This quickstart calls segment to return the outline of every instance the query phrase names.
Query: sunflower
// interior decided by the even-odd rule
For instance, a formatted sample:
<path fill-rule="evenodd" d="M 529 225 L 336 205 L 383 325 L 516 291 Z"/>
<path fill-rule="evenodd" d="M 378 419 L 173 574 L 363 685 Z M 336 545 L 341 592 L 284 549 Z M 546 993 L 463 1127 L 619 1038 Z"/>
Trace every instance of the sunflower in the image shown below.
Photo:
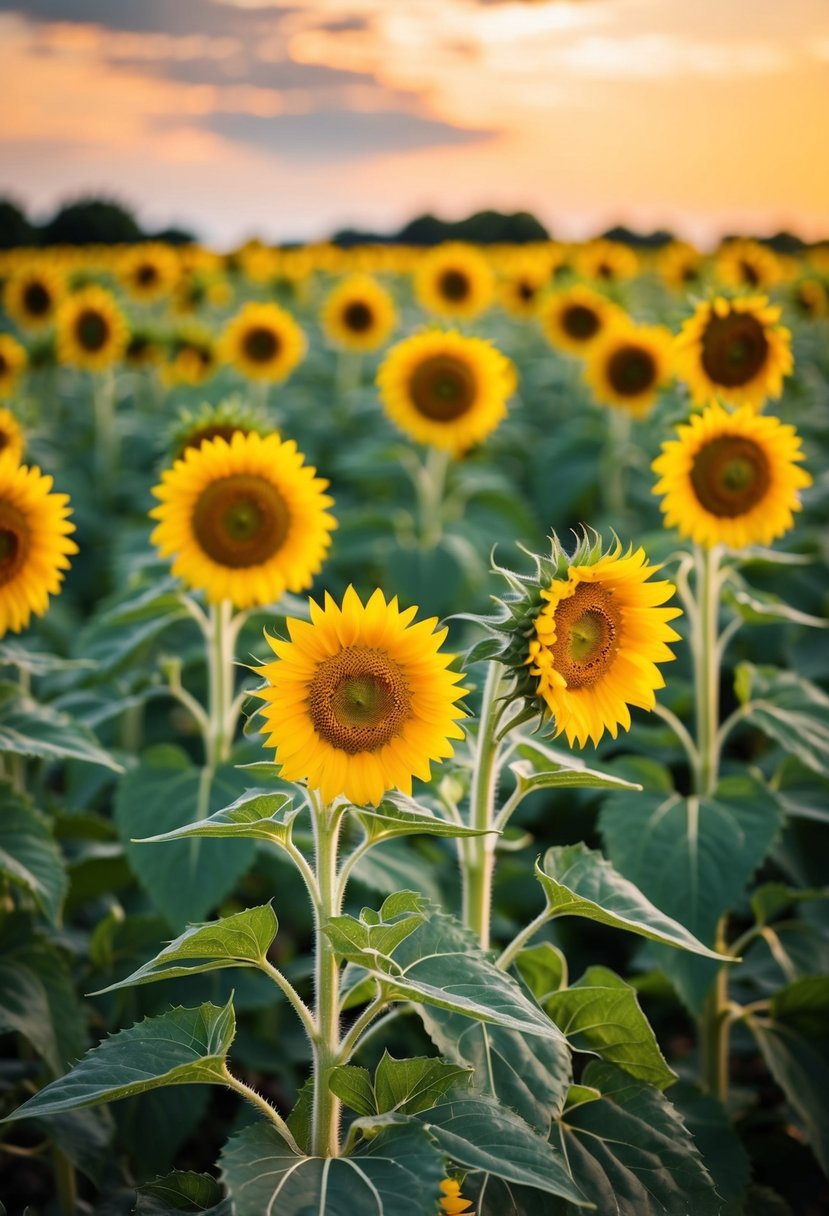
<path fill-rule="evenodd" d="M 68 537 L 75 529 L 69 519 L 68 495 L 51 492 L 54 479 L 43 475 L 38 467 L 20 466 L 12 453 L 6 452 L 0 459 L 0 638 L 9 630 L 19 632 L 27 626 L 32 614 L 42 616 L 48 610 L 48 596 L 57 594 L 69 563 L 68 556 L 77 552 L 77 545 Z"/>
<path fill-rule="evenodd" d="M 494 276 L 486 256 L 474 247 L 458 242 L 448 242 L 434 248 L 423 256 L 416 270 L 414 284 L 416 297 L 423 308 L 440 315 L 461 319 L 471 319 L 483 312 L 491 303 L 494 290 Z"/>
<path fill-rule="evenodd" d="M 148 242 L 129 249 L 122 257 L 118 268 L 120 278 L 129 294 L 135 299 L 142 302 L 152 302 L 170 293 L 177 283 L 180 273 L 179 261 L 174 250 L 160 242 Z"/>
<path fill-rule="evenodd" d="M 0 334 L 0 399 L 11 396 L 15 389 L 18 378 L 25 368 L 27 363 L 27 354 L 25 348 L 9 334 Z"/>
<path fill-rule="evenodd" d="M 144 329 L 134 329 L 130 334 L 124 354 L 124 361 L 127 366 L 136 369 L 160 366 L 164 358 L 164 350 L 161 338 L 156 334 Z"/>
<path fill-rule="evenodd" d="M 11 458 L 17 465 L 21 462 L 25 444 L 23 432 L 17 420 L 9 410 L 0 408 L 0 459 L 7 457 Z M 2 360 L 2 353 L 0 353 L 0 363 Z"/>
<path fill-rule="evenodd" d="M 693 316 L 685 321 L 675 341 L 676 374 L 686 381 L 695 405 L 706 405 L 714 396 L 720 396 L 732 405 L 748 405 L 759 409 L 766 398 L 778 398 L 782 392 L 783 379 L 793 368 L 790 331 L 779 324 L 781 308 L 770 305 L 765 295 L 728 299 L 720 297 L 699 304 Z"/>
<path fill-rule="evenodd" d="M 459 1182 L 452 1179 L 446 1179 L 439 1184 L 442 1195 L 440 1202 L 440 1210 L 448 1216 L 459 1216 L 462 1212 L 468 1216 L 475 1216 L 467 1210 L 472 1206 L 471 1201 L 466 1199 L 461 1195 Z"/>
<path fill-rule="evenodd" d="M 825 284 L 816 277 L 802 278 L 792 286 L 791 301 L 793 306 L 800 316 L 812 319 L 826 316 L 829 312 L 829 293 Z"/>
<path fill-rule="evenodd" d="M 329 295 L 324 303 L 321 315 L 322 326 L 328 337 L 335 345 L 348 350 L 363 352 L 376 350 L 385 343 L 396 323 L 396 311 L 390 294 L 375 280 L 366 275 L 352 275 L 338 284 Z"/>
<path fill-rule="evenodd" d="M 377 382 L 386 412 L 404 431 L 417 441 L 448 450 L 457 457 L 490 434 L 506 415 L 506 402 L 517 386 L 514 365 L 487 341 L 462 335 L 454 331 L 428 331 L 400 341 L 391 349 L 378 371 Z"/>
<path fill-rule="evenodd" d="M 54 322 L 56 310 L 64 292 L 64 285 L 61 276 L 51 267 L 32 264 L 11 274 L 5 285 L 3 299 L 4 307 L 13 320 L 24 329 L 40 329 Z"/>
<path fill-rule="evenodd" d="M 620 242 L 603 239 L 598 239 L 587 243 L 577 250 L 575 261 L 577 271 L 586 281 L 597 280 L 605 283 L 609 283 L 634 277 L 639 269 L 638 257 L 631 247 Z"/>
<path fill-rule="evenodd" d="M 537 314 L 543 291 L 549 283 L 553 272 L 550 257 L 545 257 L 540 252 L 534 256 L 527 254 L 510 261 L 500 284 L 499 291 L 501 303 L 505 310 L 513 316 L 525 318 L 532 317 Z"/>
<path fill-rule="evenodd" d="M 416 607 L 400 611 L 395 597 L 388 604 L 378 588 L 364 606 L 353 587 L 347 589 L 341 607 L 326 593 L 324 608 L 311 601 L 311 621 L 288 620 L 290 641 L 268 640 L 278 659 L 257 669 L 268 682 L 262 694 L 268 746 L 275 748 L 283 779 L 291 781 L 306 779 L 310 788 L 318 789 L 327 804 L 341 794 L 355 804 L 378 804 L 387 790 L 397 788 L 410 795 L 413 776 L 429 781 L 431 763 L 454 755 L 450 740 L 464 737 L 456 721 L 465 715 L 456 703 L 466 690 L 457 686 L 462 674 L 448 670 L 454 656 L 439 652 L 448 630 L 436 630 L 436 617 L 412 625 Z"/>
<path fill-rule="evenodd" d="M 567 353 L 583 356 L 587 354 L 605 331 L 610 322 L 621 314 L 621 310 L 606 297 L 586 286 L 577 284 L 547 296 L 539 308 L 539 317 L 546 337 L 553 346 Z"/>
<path fill-rule="evenodd" d="M 305 336 L 291 315 L 276 304 L 251 302 L 245 305 L 228 324 L 222 338 L 222 353 L 225 361 L 234 365 L 238 371 L 252 379 L 266 381 L 282 381 L 289 375 L 304 355 L 306 346 Z"/>
<path fill-rule="evenodd" d="M 811 476 L 796 463 L 804 459 L 796 430 L 772 416 L 758 415 L 749 406 L 730 413 L 716 403 L 678 429 L 678 438 L 665 443 L 652 467 L 660 476 L 653 493 L 664 496 L 660 505 L 666 527 L 676 527 L 681 535 L 705 547 L 723 544 L 737 550 L 753 544 L 767 545 L 793 526 L 793 512 L 800 509 L 798 491 L 811 484 Z"/>
<path fill-rule="evenodd" d="M 177 421 L 171 429 L 169 442 L 176 459 L 180 459 L 188 448 L 200 448 L 203 443 L 221 437 L 229 443 L 236 431 L 246 434 L 255 431 L 263 437 L 273 429 L 253 406 L 246 405 L 240 397 L 232 396 L 214 405 L 204 402 L 198 410 L 180 409 Z"/>
<path fill-rule="evenodd" d="M 609 326 L 603 337 L 592 347 L 584 372 L 584 378 L 598 400 L 605 404 L 623 409 L 639 418 L 648 412 L 671 373 L 672 357 L 672 334 L 662 326 L 636 326 L 630 320 Z"/>
<path fill-rule="evenodd" d="M 59 362 L 93 372 L 99 372 L 108 369 L 121 359 L 128 345 L 128 330 L 125 320 L 112 295 L 103 288 L 92 285 L 84 288 L 66 299 L 59 308 L 57 316 L 57 345 Z"/>
<path fill-rule="evenodd" d="M 326 510 L 334 501 L 323 492 L 329 483 L 315 476 L 316 470 L 306 464 L 294 441 L 283 441 L 277 436 L 235 431 L 229 441 L 220 436 L 184 451 L 183 457 L 162 474 L 162 481 L 152 492 L 162 502 L 149 513 L 159 522 L 151 537 L 164 557 L 174 556 L 173 571 L 190 586 L 203 590 L 211 603 L 229 598 L 238 609 L 273 603 L 287 590 L 294 592 L 306 589 L 322 565 L 336 521 Z"/>
<path fill-rule="evenodd" d="M 727 241 L 716 254 L 716 274 L 721 283 L 733 288 L 746 288 L 750 290 L 766 290 L 780 281 L 784 276 L 783 263 L 771 249 L 755 241 L 746 239 Z"/>
<path fill-rule="evenodd" d="M 218 367 L 218 355 L 215 341 L 209 330 L 196 324 L 188 324 L 177 330 L 170 341 L 170 361 L 163 367 L 163 378 L 168 387 L 181 383 L 197 387 L 213 376 Z"/>
<path fill-rule="evenodd" d="M 702 278 L 704 264 L 702 255 L 690 244 L 680 241 L 671 241 L 658 251 L 656 259 L 657 270 L 664 283 L 670 288 L 676 291 L 687 291 L 696 287 Z"/>

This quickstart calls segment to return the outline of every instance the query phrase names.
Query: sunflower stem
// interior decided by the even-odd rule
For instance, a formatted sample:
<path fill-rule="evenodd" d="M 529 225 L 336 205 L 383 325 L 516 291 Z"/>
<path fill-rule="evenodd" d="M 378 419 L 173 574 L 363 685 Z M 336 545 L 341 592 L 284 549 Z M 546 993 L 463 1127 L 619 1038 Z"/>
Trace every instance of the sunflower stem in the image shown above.
<path fill-rule="evenodd" d="M 115 408 L 115 395 L 116 383 L 114 370 L 110 369 L 96 377 L 93 396 L 94 402 L 95 434 L 95 455 L 96 473 L 100 489 L 105 497 L 109 497 L 115 478 L 118 459 L 118 450 Z"/>
<path fill-rule="evenodd" d="M 605 455 L 606 470 L 603 482 L 605 489 L 605 505 L 610 518 L 615 522 L 626 514 L 626 477 L 631 445 L 631 438 L 632 417 L 626 409 L 610 407 Z"/>
<path fill-rule="evenodd" d="M 706 999 L 702 1014 L 700 1028 L 700 1078 L 704 1088 L 723 1103 L 727 1101 L 729 1081 L 729 1018 L 728 975 L 725 965 L 720 965 L 712 988 Z M 715 946 L 718 951 L 725 952 L 726 946 L 724 934 L 725 918 L 721 918 L 718 925 Z"/>
<path fill-rule="evenodd" d="M 347 411 L 347 406 L 352 395 L 360 388 L 362 371 L 362 352 L 342 348 L 338 353 L 336 373 L 336 391 L 337 401 L 344 415 Z"/>
<path fill-rule="evenodd" d="M 444 503 L 447 477 L 450 460 L 450 453 L 444 449 L 429 447 L 424 462 L 419 468 L 415 484 L 418 498 L 419 532 L 419 542 L 421 550 L 427 551 L 435 548 L 441 539 L 444 528 Z"/>
<path fill-rule="evenodd" d="M 232 739 L 228 732 L 231 705 L 233 701 L 233 643 L 235 632 L 232 627 L 232 603 L 225 599 L 210 605 L 209 621 L 207 633 L 208 659 L 208 711 L 209 729 L 206 761 L 209 768 L 214 769 L 229 758 Z"/>
<path fill-rule="evenodd" d="M 328 921 L 339 914 L 341 906 L 337 871 L 338 843 L 343 811 L 318 805 L 312 811 L 315 846 L 315 876 L 319 894 L 319 905 L 314 909 L 315 927 L 315 1034 L 313 1044 L 313 1091 L 310 1153 L 315 1156 L 331 1157 L 339 1155 L 340 1102 L 330 1089 L 330 1073 L 340 1060 L 339 965 L 332 945 L 325 932 Z"/>
<path fill-rule="evenodd" d="M 489 664 L 483 693 L 476 752 L 470 794 L 470 825 L 488 834 L 468 838 L 460 842 L 460 861 L 463 889 L 463 923 L 475 933 L 484 949 L 489 949 L 495 838 L 493 833 L 494 809 L 497 786 L 498 726 L 503 708 L 499 695 L 504 674 L 502 665 L 494 661 Z"/>

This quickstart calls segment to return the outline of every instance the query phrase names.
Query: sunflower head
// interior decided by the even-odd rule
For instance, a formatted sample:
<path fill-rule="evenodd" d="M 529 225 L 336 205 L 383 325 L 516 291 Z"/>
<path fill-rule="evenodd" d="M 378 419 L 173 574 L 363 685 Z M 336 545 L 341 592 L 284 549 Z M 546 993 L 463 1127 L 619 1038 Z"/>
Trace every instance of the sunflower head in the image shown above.
<path fill-rule="evenodd" d="M 415 294 L 422 307 L 441 316 L 470 319 L 480 314 L 491 304 L 494 288 L 494 275 L 485 254 L 475 247 L 458 242 L 449 242 L 432 249 L 422 257 L 415 275 Z"/>
<path fill-rule="evenodd" d="M 665 683 L 656 665 L 675 657 L 667 644 L 679 637 L 667 622 L 681 614 L 678 608 L 663 607 L 676 590 L 671 583 L 649 581 L 658 568 L 648 564 L 643 549 L 622 551 L 618 542 L 605 552 L 600 536 L 586 529 L 570 555 L 553 535 L 549 556 L 533 555 L 536 569 L 529 577 L 496 566 L 496 571 L 506 578 L 510 591 L 500 602 L 501 614 L 490 626 L 503 643 L 499 657 L 515 678 L 514 696 L 525 701 L 525 717 L 537 714 L 553 728 L 555 735 L 565 734 L 570 744 L 597 743 L 607 729 L 615 739 L 619 726 L 630 728 L 629 705 L 651 710 L 655 691 Z"/>
<path fill-rule="evenodd" d="M 462 1196 L 459 1181 L 447 1178 L 440 1183 L 441 1198 L 440 1203 L 440 1211 L 448 1216 L 459 1216 L 463 1213 L 467 1216 L 475 1216 L 469 1210 L 473 1203 Z"/>
<path fill-rule="evenodd" d="M 617 305 L 600 293 L 579 283 L 547 295 L 540 306 L 539 317 L 544 333 L 550 343 L 560 351 L 585 357 L 601 338 L 613 320 L 623 315 Z"/>
<path fill-rule="evenodd" d="M 377 281 L 366 275 L 352 275 L 345 279 L 334 288 L 324 303 L 321 316 L 323 328 L 330 341 L 341 348 L 356 351 L 370 351 L 378 349 L 385 343 L 396 323 L 396 313 L 392 297 Z"/>
<path fill-rule="evenodd" d="M 717 254 L 715 264 L 717 276 L 722 283 L 732 288 L 752 291 L 765 290 L 773 286 L 784 277 L 784 265 L 771 248 L 751 239 L 739 239 L 726 242 Z"/>
<path fill-rule="evenodd" d="M 122 256 L 119 267 L 120 278 L 129 294 L 139 302 L 152 302 L 169 294 L 176 285 L 180 272 L 179 260 L 175 251 L 169 246 L 159 242 L 148 242 L 128 249 Z"/>
<path fill-rule="evenodd" d="M 192 323 L 181 327 L 175 332 L 169 342 L 169 358 L 162 371 L 164 382 L 170 386 L 180 383 L 198 387 L 215 374 L 218 367 L 218 355 L 215 341 L 209 329 Z"/>
<path fill-rule="evenodd" d="M 340 795 L 357 804 L 377 804 L 390 788 L 411 794 L 413 777 L 429 781 L 432 763 L 453 755 L 452 740 L 464 737 L 457 721 L 465 715 L 457 703 L 466 690 L 458 687 L 462 675 L 449 669 L 454 657 L 439 650 L 448 631 L 436 629 L 436 618 L 412 624 L 417 608 L 399 609 L 396 598 L 388 602 L 378 589 L 365 605 L 350 586 L 340 607 L 327 593 L 322 607 L 311 600 L 311 621 L 288 620 L 289 642 L 267 638 L 277 659 L 256 669 L 267 681 L 260 695 L 265 704 L 266 746 L 274 747 L 283 778 L 290 781 L 304 780 L 329 803 Z"/>
<path fill-rule="evenodd" d="M 829 292 L 826 285 L 821 279 L 814 277 L 800 278 L 792 287 L 790 299 L 794 308 L 801 317 L 812 319 L 827 316 L 829 312 Z"/>
<path fill-rule="evenodd" d="M 593 345 L 585 367 L 584 377 L 597 399 L 605 404 L 625 410 L 634 416 L 641 417 L 652 407 L 670 374 L 672 363 L 672 334 L 661 326 L 638 326 L 626 319 L 620 320 L 608 328 L 603 337 Z"/>
<path fill-rule="evenodd" d="M 51 325 L 55 319 L 56 311 L 65 290 L 64 280 L 51 266 L 32 263 L 12 273 L 5 285 L 3 300 L 5 309 L 21 328 L 35 330 Z"/>
<path fill-rule="evenodd" d="M 638 273 L 639 264 L 637 255 L 630 246 L 620 242 L 604 239 L 598 239 L 587 243 L 578 250 L 576 256 L 576 267 L 579 274 L 587 281 L 594 280 L 606 284 L 634 277 Z"/>
<path fill-rule="evenodd" d="M 175 459 L 180 459 L 189 448 L 199 449 L 202 444 L 217 438 L 222 438 L 229 443 L 237 430 L 243 434 L 255 432 L 264 437 L 272 428 L 265 418 L 251 405 L 246 404 L 240 396 L 231 396 L 214 405 L 207 402 L 202 403 L 198 409 L 180 408 L 177 420 L 170 430 L 168 446 L 172 450 Z"/>
<path fill-rule="evenodd" d="M 57 348 L 59 362 L 94 372 L 106 370 L 121 359 L 127 347 L 128 333 L 126 322 L 112 295 L 103 288 L 93 285 L 84 288 L 67 298 L 60 307 L 57 317 Z"/>
<path fill-rule="evenodd" d="M 305 336 L 291 315 L 276 304 L 250 302 L 245 305 L 227 325 L 221 343 L 223 358 L 249 379 L 273 382 L 285 380 L 304 355 L 306 346 Z"/>
<path fill-rule="evenodd" d="M 656 264 L 659 275 L 667 286 L 676 292 L 686 292 L 697 288 L 702 278 L 704 266 L 702 254 L 690 244 L 680 241 L 671 241 L 658 251 Z"/>
<path fill-rule="evenodd" d="M 0 459 L 11 458 L 15 463 L 19 463 L 22 458 L 25 442 L 23 432 L 18 421 L 9 410 L 0 408 Z"/>
<path fill-rule="evenodd" d="M 448 450 L 458 457 L 492 432 L 506 414 L 506 401 L 516 389 L 516 376 L 513 364 L 488 342 L 452 331 L 430 331 L 402 340 L 391 349 L 378 372 L 377 381 L 384 407 L 391 418 L 415 440 Z"/>
<path fill-rule="evenodd" d="M 662 453 L 653 463 L 653 469 L 661 476 L 653 492 L 663 497 L 660 505 L 666 527 L 676 527 L 680 535 L 706 547 L 723 544 L 737 550 L 755 544 L 767 545 L 793 526 L 793 512 L 800 509 L 799 491 L 811 484 L 811 477 L 798 463 L 804 459 L 800 438 L 793 427 L 772 416 L 756 414 L 749 406 L 730 413 L 717 403 L 692 416 L 688 424 L 678 428 L 677 438 L 662 444 Z"/>
<path fill-rule="evenodd" d="M 28 357 L 25 349 L 15 338 L 8 334 L 0 334 L 0 399 L 9 397 L 13 394 L 19 378 L 27 365 Z"/>
<path fill-rule="evenodd" d="M 760 408 L 767 397 L 775 398 L 781 396 L 784 378 L 793 368 L 790 331 L 779 324 L 780 306 L 770 306 L 765 295 L 730 299 L 722 297 L 700 303 L 692 317 L 687 320 L 675 341 L 676 373 L 687 382 L 694 403 L 702 406 L 717 396 L 736 406 L 745 405 Z"/>

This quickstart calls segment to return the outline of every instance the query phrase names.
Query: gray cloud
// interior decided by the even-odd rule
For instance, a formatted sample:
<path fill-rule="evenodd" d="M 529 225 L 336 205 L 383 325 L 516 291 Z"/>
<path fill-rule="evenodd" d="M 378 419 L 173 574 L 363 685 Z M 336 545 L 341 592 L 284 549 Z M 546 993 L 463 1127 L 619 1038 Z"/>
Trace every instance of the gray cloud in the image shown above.
<path fill-rule="evenodd" d="M 15 12 L 35 22 L 51 23 L 94 24 L 113 31 L 139 33 L 164 33 L 174 35 L 191 35 L 195 33 L 212 36 L 238 37 L 249 31 L 273 32 L 290 9 L 242 8 L 216 0 L 138 0 L 132 3 L 121 0 L 0 0 L 0 11 Z"/>
<path fill-rule="evenodd" d="M 369 74 L 343 70 L 320 64 L 302 64 L 289 59 L 272 62 L 251 58 L 246 54 L 217 58 L 160 59 L 152 60 L 107 55 L 107 60 L 115 66 L 182 83 L 215 85 L 240 84 L 259 88 L 289 91 L 297 89 L 326 92 L 353 85 L 374 85 L 375 79 Z"/>

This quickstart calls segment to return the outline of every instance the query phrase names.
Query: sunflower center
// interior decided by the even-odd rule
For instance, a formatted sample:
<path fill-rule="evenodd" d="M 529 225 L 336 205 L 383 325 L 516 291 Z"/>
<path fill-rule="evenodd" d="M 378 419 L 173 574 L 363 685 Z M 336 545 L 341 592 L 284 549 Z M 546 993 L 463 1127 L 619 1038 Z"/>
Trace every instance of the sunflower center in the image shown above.
<path fill-rule="evenodd" d="M 157 268 L 152 263 L 143 263 L 138 266 L 135 276 L 137 283 L 143 287 L 148 287 L 155 284 L 159 277 Z"/>
<path fill-rule="evenodd" d="M 106 318 L 98 311 L 92 308 L 85 308 L 79 314 L 74 327 L 79 345 L 86 351 L 90 353 L 95 353 L 101 350 L 105 345 L 109 336 L 109 325 Z"/>
<path fill-rule="evenodd" d="M 0 378 L 9 370 L 9 365 L 4 355 L 0 351 Z"/>
<path fill-rule="evenodd" d="M 30 532 L 26 519 L 13 505 L 7 502 L 0 502 L 0 586 L 4 586 L 16 576 L 24 564 L 28 553 Z"/>
<path fill-rule="evenodd" d="M 414 406 L 420 414 L 431 420 L 439 422 L 452 422 L 467 413 L 474 404 L 477 391 L 476 379 L 468 365 L 450 355 L 441 354 L 424 360 L 415 370 L 410 380 L 410 391 Z"/>
<path fill-rule="evenodd" d="M 281 347 L 280 337 L 270 328 L 265 326 L 254 326 L 244 334 L 243 347 L 245 356 L 253 362 L 258 363 L 266 363 L 274 359 L 279 352 Z"/>
<path fill-rule="evenodd" d="M 705 510 L 718 517 L 735 518 L 750 511 L 765 498 L 771 483 L 771 472 L 766 454 L 758 444 L 746 437 L 735 435 L 723 435 L 707 443 L 695 456 L 690 472 L 690 478 L 696 497 Z"/>
<path fill-rule="evenodd" d="M 603 261 L 599 263 L 596 269 L 597 277 L 607 280 L 612 280 L 615 276 L 614 267 L 607 262 Z"/>
<path fill-rule="evenodd" d="M 639 346 L 630 345 L 622 347 L 613 353 L 607 364 L 607 377 L 612 388 L 619 394 L 625 396 L 635 396 L 648 390 L 654 385 L 657 375 L 657 364 L 650 352 Z"/>
<path fill-rule="evenodd" d="M 348 646 L 319 665 L 309 687 L 309 714 L 315 730 L 330 745 L 351 755 L 365 751 L 375 751 L 400 735 L 403 725 L 411 716 L 411 696 L 402 671 L 385 650 L 361 646 Z"/>
<path fill-rule="evenodd" d="M 193 532 L 203 551 L 218 564 L 237 569 L 259 565 L 271 558 L 284 544 L 290 530 L 291 516 L 287 505 L 277 488 L 262 477 L 249 474 L 235 474 L 213 482 L 203 490 L 196 502 L 192 518 Z"/>
<path fill-rule="evenodd" d="M 609 669 L 616 655 L 621 621 L 621 613 L 609 590 L 597 584 L 580 583 L 572 595 L 558 603 L 555 612 L 556 640 L 552 647 L 554 667 L 564 678 L 569 689 L 579 689 L 593 686 Z"/>
<path fill-rule="evenodd" d="M 577 340 L 587 340 L 593 337 L 599 329 L 600 322 L 597 313 L 587 305 L 575 304 L 564 309 L 561 318 L 561 323 L 564 330 L 569 336 Z"/>
<path fill-rule="evenodd" d="M 752 287 L 757 287 L 760 281 L 760 277 L 757 270 L 753 264 L 746 260 L 741 260 L 739 264 L 739 270 L 743 283 Z"/>
<path fill-rule="evenodd" d="M 702 366 L 713 383 L 729 387 L 738 387 L 746 384 L 763 368 L 768 352 L 768 342 L 762 323 L 751 314 L 732 312 L 724 317 L 712 316 L 708 322 L 702 337 Z"/>
<path fill-rule="evenodd" d="M 33 281 L 27 284 L 23 292 L 23 301 L 25 309 L 29 315 L 38 317 L 43 316 L 49 311 L 52 301 L 51 294 L 46 286 L 40 281 Z"/>
<path fill-rule="evenodd" d="M 684 283 L 688 283 L 697 282 L 699 275 L 697 268 L 687 264 L 683 269 L 681 274 L 681 278 Z"/>
<path fill-rule="evenodd" d="M 517 293 L 520 300 L 525 303 L 531 302 L 536 297 L 536 290 L 535 286 L 525 280 L 519 280 L 517 287 Z"/>
<path fill-rule="evenodd" d="M 471 289 L 470 281 L 465 272 L 457 269 L 448 269 L 441 274 L 438 283 L 440 294 L 446 299 L 453 302 L 460 302 L 466 299 L 470 293 Z"/>
<path fill-rule="evenodd" d="M 370 307 L 363 301 L 356 300 L 347 304 L 342 315 L 343 325 L 352 332 L 359 334 L 364 333 L 371 328 L 373 317 Z"/>

